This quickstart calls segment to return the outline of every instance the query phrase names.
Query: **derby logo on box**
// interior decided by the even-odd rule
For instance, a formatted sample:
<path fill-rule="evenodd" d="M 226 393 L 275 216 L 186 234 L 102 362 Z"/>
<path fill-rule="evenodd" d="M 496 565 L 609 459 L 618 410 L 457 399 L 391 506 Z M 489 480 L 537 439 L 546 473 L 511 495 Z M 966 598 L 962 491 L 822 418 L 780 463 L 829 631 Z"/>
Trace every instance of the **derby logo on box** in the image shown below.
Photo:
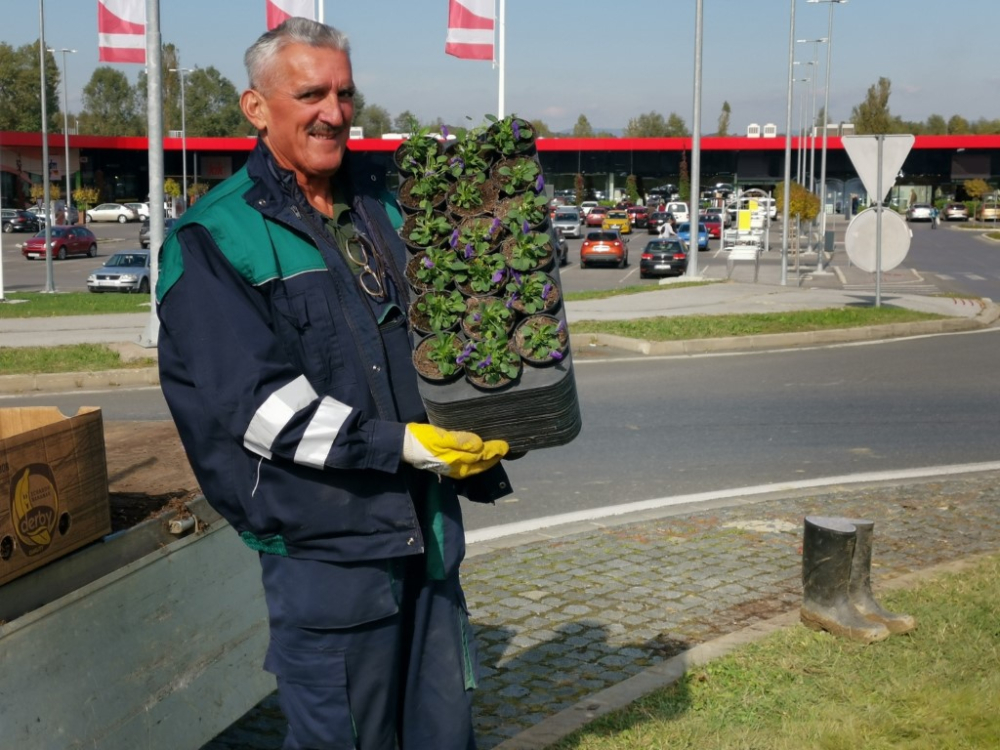
<path fill-rule="evenodd" d="M 31 556 L 41 553 L 51 544 L 58 516 L 58 494 L 54 477 L 48 464 L 28 464 L 11 478 L 11 516 L 16 536 L 20 541 L 26 555 Z"/>

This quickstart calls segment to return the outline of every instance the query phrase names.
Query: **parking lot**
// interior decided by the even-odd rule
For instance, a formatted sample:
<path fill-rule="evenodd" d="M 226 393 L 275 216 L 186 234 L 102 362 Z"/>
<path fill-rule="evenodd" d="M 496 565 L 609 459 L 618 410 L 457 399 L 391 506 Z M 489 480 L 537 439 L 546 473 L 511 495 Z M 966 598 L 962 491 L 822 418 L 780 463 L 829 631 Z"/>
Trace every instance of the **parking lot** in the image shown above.
<path fill-rule="evenodd" d="M 98 255 L 93 258 L 82 256 L 53 261 L 53 272 L 55 287 L 58 291 L 87 291 L 86 280 L 89 274 L 101 267 L 112 254 L 124 250 L 140 249 L 139 236 L 141 222 L 133 222 L 122 224 L 111 222 L 93 222 L 86 225 L 98 237 Z M 42 260 L 28 260 L 22 256 L 20 245 L 32 235 L 24 234 L 2 234 L 3 286 L 6 292 L 38 291 L 46 288 L 46 262 Z"/>

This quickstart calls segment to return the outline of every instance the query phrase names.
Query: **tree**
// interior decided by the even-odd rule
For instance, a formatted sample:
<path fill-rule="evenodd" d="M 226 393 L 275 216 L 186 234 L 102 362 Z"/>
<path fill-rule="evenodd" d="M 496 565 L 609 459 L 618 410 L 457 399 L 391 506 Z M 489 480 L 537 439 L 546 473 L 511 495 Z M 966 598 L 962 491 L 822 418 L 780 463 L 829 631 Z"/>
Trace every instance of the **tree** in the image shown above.
<path fill-rule="evenodd" d="M 585 115 L 581 114 L 578 119 L 572 130 L 572 136 L 576 138 L 594 138 L 594 131 L 588 119 Z"/>
<path fill-rule="evenodd" d="M 629 203 L 636 205 L 639 201 L 639 193 L 637 185 L 637 179 L 634 174 L 630 174 L 626 179 L 625 190 Z"/>
<path fill-rule="evenodd" d="M 667 119 L 667 131 L 665 135 L 668 137 L 686 137 L 690 135 L 685 122 L 680 116 L 672 112 Z"/>
<path fill-rule="evenodd" d="M 212 65 L 205 69 L 197 68 L 185 77 L 185 94 L 186 128 L 188 136 L 221 137 L 247 136 L 255 134 L 255 129 L 244 116 L 239 104 L 239 94 L 233 84 L 223 76 Z"/>
<path fill-rule="evenodd" d="M 888 78 L 880 77 L 877 83 L 869 87 L 865 100 L 853 108 L 851 118 L 857 134 L 862 135 L 874 135 L 891 133 L 895 131 L 895 121 L 889 110 L 889 100 L 891 92 L 891 82 Z"/>
<path fill-rule="evenodd" d="M 554 134 L 547 124 L 540 120 L 529 120 L 535 131 L 536 137 L 553 138 Z"/>
<path fill-rule="evenodd" d="M 728 102 L 724 100 L 721 113 L 718 119 L 717 131 L 717 135 L 721 137 L 729 136 L 729 129 L 731 112 L 731 108 Z"/>
<path fill-rule="evenodd" d="M 574 189 L 577 206 L 585 199 L 585 180 L 582 173 L 576 173 L 574 180 Z"/>
<path fill-rule="evenodd" d="M 974 200 L 979 200 L 993 191 L 990 185 L 983 179 L 977 178 L 963 181 L 962 186 L 965 192 Z"/>
<path fill-rule="evenodd" d="M 944 118 L 944 117 L 938 114 L 931 114 L 928 118 L 925 125 L 925 133 L 932 135 L 943 135 L 947 134 L 947 123 Z"/>
<path fill-rule="evenodd" d="M 667 124 L 662 115 L 654 111 L 645 114 L 641 114 L 638 118 L 633 118 L 629 120 L 624 132 L 625 137 L 635 138 L 664 137 L 667 135 Z"/>
<path fill-rule="evenodd" d="M 966 134 L 970 133 L 970 127 L 968 121 L 964 118 L 958 115 L 954 115 L 948 120 L 947 127 L 948 134 Z"/>
<path fill-rule="evenodd" d="M 83 133 L 94 135 L 134 136 L 143 134 L 143 119 L 140 115 L 136 93 L 129 84 L 125 74 L 115 70 L 109 66 L 99 66 L 94 72 L 90 80 L 83 89 L 83 109 L 79 117 L 80 128 Z"/>
<path fill-rule="evenodd" d="M 368 138 L 379 138 L 385 133 L 391 132 L 392 124 L 392 119 L 388 111 L 383 107 L 379 105 L 369 105 L 364 107 L 360 115 L 356 113 L 354 119 L 354 125 L 363 128 L 364 136 Z"/>
<path fill-rule="evenodd" d="M 690 199 L 691 193 L 690 177 L 688 165 L 686 158 L 686 151 L 682 151 L 681 155 L 681 159 L 679 167 L 679 178 L 678 193 L 681 200 L 686 202 Z"/>
<path fill-rule="evenodd" d="M 412 133 L 417 131 L 421 127 L 417 118 L 410 110 L 405 110 L 394 118 L 392 126 L 395 133 Z"/>
<path fill-rule="evenodd" d="M 27 132 L 38 132 L 42 130 L 41 123 L 40 71 L 39 65 L 38 42 L 16 48 L 6 43 L 0 43 L 0 130 Z M 59 105 L 58 86 L 61 79 L 60 72 L 52 53 L 47 51 L 45 55 L 46 87 L 46 103 L 50 132 L 62 131 L 62 113 Z"/>

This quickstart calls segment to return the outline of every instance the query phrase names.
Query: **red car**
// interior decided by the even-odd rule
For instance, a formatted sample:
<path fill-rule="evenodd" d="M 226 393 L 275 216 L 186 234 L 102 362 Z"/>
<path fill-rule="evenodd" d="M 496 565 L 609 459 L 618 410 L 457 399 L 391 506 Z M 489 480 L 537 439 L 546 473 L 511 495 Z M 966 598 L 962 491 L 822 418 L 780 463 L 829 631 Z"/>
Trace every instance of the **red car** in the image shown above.
<path fill-rule="evenodd" d="M 51 251 L 54 257 L 62 260 L 71 255 L 84 255 L 94 258 L 97 254 L 97 236 L 89 229 L 82 226 L 63 226 L 51 226 Z M 45 240 L 45 232 L 41 231 L 26 241 L 22 248 L 22 253 L 26 259 L 46 259 Z"/>
<path fill-rule="evenodd" d="M 649 212 L 647 208 L 643 206 L 631 206 L 626 209 L 629 216 L 631 226 L 635 228 L 647 228 L 649 216 Z"/>
<path fill-rule="evenodd" d="M 620 234 L 617 230 L 589 231 L 581 246 L 580 255 L 580 263 L 582 269 L 593 263 L 608 264 L 613 264 L 620 268 L 625 268 L 628 264 L 628 249 Z"/>
<path fill-rule="evenodd" d="M 709 238 L 720 239 L 722 232 L 722 227 L 721 218 L 716 214 L 701 214 L 700 221 L 706 228 Z"/>
<path fill-rule="evenodd" d="M 587 215 L 585 221 L 586 226 L 591 227 L 601 227 L 608 210 L 608 208 L 604 206 L 595 206 Z"/>

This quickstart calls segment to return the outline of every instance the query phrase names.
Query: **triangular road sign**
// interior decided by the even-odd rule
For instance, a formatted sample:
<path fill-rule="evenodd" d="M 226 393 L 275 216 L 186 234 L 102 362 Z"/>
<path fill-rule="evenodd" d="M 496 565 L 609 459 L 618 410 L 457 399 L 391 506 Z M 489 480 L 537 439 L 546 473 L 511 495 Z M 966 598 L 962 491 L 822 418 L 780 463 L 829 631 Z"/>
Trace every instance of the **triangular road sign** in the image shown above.
<path fill-rule="evenodd" d="M 881 203 L 885 196 L 895 184 L 897 176 L 915 141 L 914 135 L 893 135 L 873 136 L 842 136 L 842 143 L 869 196 L 875 197 Z M 878 175 L 881 167 L 883 195 L 878 197 Z M 878 157 L 878 139 L 883 138 L 881 166 Z"/>

